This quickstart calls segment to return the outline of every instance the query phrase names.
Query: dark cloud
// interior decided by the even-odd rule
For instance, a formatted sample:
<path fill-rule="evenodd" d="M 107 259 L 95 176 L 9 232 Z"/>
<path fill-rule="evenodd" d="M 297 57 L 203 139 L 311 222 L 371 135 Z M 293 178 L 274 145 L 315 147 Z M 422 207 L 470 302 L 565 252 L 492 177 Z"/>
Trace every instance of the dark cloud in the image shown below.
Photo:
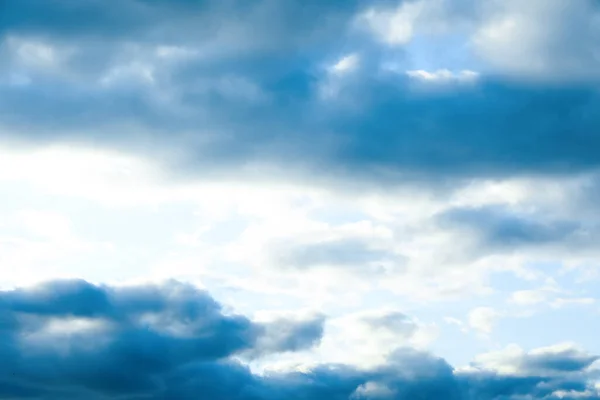
<path fill-rule="evenodd" d="M 0 34 L 54 38 L 70 42 L 75 37 L 97 42 L 114 41 L 201 45 L 203 49 L 223 53 L 280 49 L 287 46 L 299 46 L 310 43 L 315 46 L 332 39 L 337 32 L 344 29 L 346 24 L 364 1 L 358 0 L 324 2 L 312 0 L 303 1 L 295 0 L 274 1 L 270 0 L 223 0 L 178 0 L 174 1 L 160 0 L 130 0 L 105 2 L 94 0 L 52 0 L 41 2 L 37 0 L 7 0 L 3 4 Z"/>
<path fill-rule="evenodd" d="M 487 206 L 476 208 L 455 208 L 445 211 L 437 217 L 440 224 L 444 227 L 464 229 L 471 231 L 480 243 L 484 246 L 486 251 L 497 249 L 498 250 L 514 249 L 525 246 L 533 246 L 554 245 L 564 243 L 573 244 L 577 242 L 579 231 L 584 228 L 580 223 L 566 220 L 552 221 L 541 215 L 514 212 L 505 207 L 495 206 Z"/>
<path fill-rule="evenodd" d="M 598 357 L 587 354 L 579 350 L 572 348 L 567 348 L 557 352 L 543 352 L 535 354 L 531 354 L 522 362 L 521 367 L 525 370 L 531 372 L 538 372 L 550 371 L 560 373 L 579 371 L 583 370 L 588 367 L 598 359 Z"/>
<path fill-rule="evenodd" d="M 93 393 L 113 395 L 156 393 L 163 387 L 165 378 L 186 365 L 208 363 L 219 365 L 233 355 L 255 348 L 257 344 L 265 341 L 273 346 L 256 348 L 256 355 L 279 352 L 300 350 L 314 346 L 321 337 L 323 320 L 298 321 L 280 320 L 282 331 L 274 332 L 271 326 L 255 323 L 242 316 L 226 315 L 219 304 L 206 293 L 188 285 L 172 282 L 159 286 L 113 287 L 95 286 L 83 281 L 56 281 L 30 288 L 0 293 L 0 307 L 2 344 L 0 348 L 3 358 L 0 375 L 7 382 L 6 397 L 20 387 L 25 391 L 46 390 L 50 393 L 72 390 L 87 390 Z"/>
<path fill-rule="evenodd" d="M 508 400 L 527 396 L 532 399 L 553 399 L 558 391 L 572 391 L 585 399 L 596 399 L 594 394 L 585 395 L 593 375 L 587 369 L 597 357 L 576 350 L 531 353 L 518 360 L 517 375 L 498 375 L 482 367 L 469 372 L 457 372 L 442 359 L 411 349 L 398 349 L 383 366 L 367 370 L 341 365 L 318 365 L 308 372 L 255 374 L 235 359 L 249 351 L 275 352 L 300 350 L 313 346 L 323 332 L 323 317 L 299 321 L 281 319 L 265 324 L 255 323 L 242 316 L 229 315 L 207 294 L 191 286 L 175 282 L 158 285 L 127 287 L 96 286 L 83 281 L 56 281 L 34 287 L 0 292 L 0 397 L 9 399 L 194 399 L 201 396 L 215 400 L 341 399 L 455 399 Z M 400 314 L 372 322 L 394 327 L 405 320 Z"/>
<path fill-rule="evenodd" d="M 275 353 L 295 351 L 311 348 L 318 344 L 324 333 L 325 318 L 322 316 L 317 316 L 303 320 L 292 320 L 280 318 L 268 323 L 263 324 L 264 331 L 262 336 L 256 345 L 248 354 L 252 356 L 259 356 L 265 353 Z"/>
<path fill-rule="evenodd" d="M 370 101 L 366 112 L 352 118 L 340 119 L 340 130 L 349 135 L 350 145 L 341 153 L 346 162 L 393 168 L 410 173 L 455 173 L 473 175 L 518 172 L 562 172 L 596 166 L 597 159 L 591 152 L 592 148 L 597 149 L 600 141 L 593 128 L 600 122 L 600 116 L 590 111 L 592 106 L 598 102 L 598 95 L 590 89 L 525 87 L 505 82 L 482 81 L 479 85 L 420 95 L 412 92 L 403 84 L 390 85 L 388 80 L 363 88 Z M 367 131 L 373 136 L 368 140 Z"/>
<path fill-rule="evenodd" d="M 380 71 L 381 57 L 345 29 L 359 10 L 366 6 L 365 2 L 185 1 L 126 1 L 111 4 L 95 1 L 9 1 L 5 2 L 2 25 L 5 33 L 0 85 L 0 113 L 3 134 L 37 143 L 66 140 L 132 148 L 157 155 L 176 153 L 171 166 L 195 173 L 240 172 L 240 168 L 252 163 L 269 164 L 289 173 L 296 171 L 315 180 L 339 176 L 376 183 L 412 180 L 437 180 L 520 174 L 561 174 L 592 170 L 600 167 L 600 95 L 594 86 L 583 84 L 532 84 L 490 76 L 471 84 L 419 82 L 400 73 Z M 19 54 L 5 41 L 12 38 L 42 41 L 44 45 L 69 48 L 55 70 L 18 64 Z M 361 69 L 340 77 L 330 76 L 323 66 L 356 49 L 361 57 Z M 144 82 L 135 72 L 111 86 L 98 83 L 112 72 L 125 70 L 146 65 L 152 70 L 153 83 Z M 166 44 L 174 51 L 185 49 L 196 52 L 176 62 L 156 56 L 157 48 Z M 320 98 L 323 86 L 334 81 L 338 95 L 328 99 Z M 207 42 L 215 42 L 214 48 L 227 49 L 227 58 L 213 54 Z M 30 84 L 10 84 L 16 73 L 28 77 Z"/>
<path fill-rule="evenodd" d="M 593 88 L 556 88 L 524 87 L 513 83 L 482 80 L 479 84 L 425 93 L 416 93 L 407 77 L 396 75 L 375 79 L 365 76 L 342 91 L 340 97 L 353 99 L 357 106 L 349 108 L 335 100 L 324 102 L 317 97 L 319 79 L 299 72 L 279 70 L 256 84 L 267 101 L 237 100 L 214 88 L 194 93 L 193 77 L 182 81 L 172 102 L 161 105 L 148 88 L 123 92 L 105 89 L 88 91 L 68 85 L 61 88 L 52 84 L 23 87 L 5 87 L 0 106 L 7 132 L 14 131 L 38 141 L 64 139 L 96 142 L 108 145 L 128 145 L 142 150 L 177 149 L 176 167 L 195 172 L 216 170 L 233 171 L 249 163 L 267 163 L 288 170 L 303 171 L 316 179 L 334 176 L 383 182 L 413 179 L 437 180 L 483 176 L 503 176 L 515 174 L 562 174 L 593 170 L 599 167 L 600 132 L 600 98 Z"/>

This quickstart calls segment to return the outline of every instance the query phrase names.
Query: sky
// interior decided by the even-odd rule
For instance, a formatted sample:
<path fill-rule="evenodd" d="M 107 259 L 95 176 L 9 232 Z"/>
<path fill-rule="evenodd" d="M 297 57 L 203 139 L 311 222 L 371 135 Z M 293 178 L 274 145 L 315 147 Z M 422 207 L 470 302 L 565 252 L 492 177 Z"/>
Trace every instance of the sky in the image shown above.
<path fill-rule="evenodd" d="M 549 400 L 600 399 L 600 294 L 600 29 L 600 2 L 591 0 L 0 0 L 0 399 L 403 400 Z"/>

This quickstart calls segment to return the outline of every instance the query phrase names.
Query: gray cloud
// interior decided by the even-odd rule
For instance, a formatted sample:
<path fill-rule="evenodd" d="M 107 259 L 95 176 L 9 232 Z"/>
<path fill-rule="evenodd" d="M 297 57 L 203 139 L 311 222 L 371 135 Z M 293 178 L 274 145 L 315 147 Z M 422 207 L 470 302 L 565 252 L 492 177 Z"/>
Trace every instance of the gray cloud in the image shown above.
<path fill-rule="evenodd" d="M 188 285 L 172 282 L 159 286 L 142 286 L 118 288 L 95 286 L 83 281 L 57 281 L 30 288 L 0 293 L 0 333 L 3 339 L 0 351 L 4 356 L 0 376 L 14 389 L 21 387 L 24 391 L 45 393 L 52 397 L 66 396 L 69 391 L 89 391 L 95 395 L 117 396 L 159 393 L 166 379 L 172 374 L 190 363 L 218 365 L 233 355 L 255 348 L 256 344 L 265 340 L 274 346 L 257 348 L 257 355 L 277 352 L 301 350 L 312 346 L 319 341 L 322 334 L 321 321 L 280 321 L 282 330 L 273 332 L 272 327 L 254 323 L 245 317 L 224 314 L 220 305 L 207 294 Z M 10 396 L 12 392 L 6 391 L 2 396 Z"/>
<path fill-rule="evenodd" d="M 398 335 L 407 338 L 412 336 L 417 332 L 418 328 L 417 324 L 408 316 L 400 312 L 391 312 L 382 315 L 368 316 L 364 318 L 364 321 L 372 327 L 376 329 L 385 329 Z"/>
<path fill-rule="evenodd" d="M 524 3 L 516 0 L 492 1 L 483 6 L 484 11 L 482 20 L 475 35 L 475 45 L 480 54 L 499 71 L 531 79 L 545 79 L 580 80 L 597 79 L 600 65 L 600 55 L 597 49 L 597 44 L 600 39 L 600 8 L 597 1 L 591 0 L 574 1 L 562 0 L 535 0 Z"/>
<path fill-rule="evenodd" d="M 515 249 L 526 246 L 535 246 L 554 245 L 567 242 L 572 244 L 577 242 L 579 232 L 585 228 L 580 222 L 564 220 L 553 221 L 541 215 L 533 214 L 519 214 L 504 207 L 492 206 L 477 208 L 455 208 L 445 211 L 437 217 L 441 225 L 445 227 L 464 229 L 471 231 L 480 243 L 485 246 L 486 251 L 495 249 L 500 250 Z"/>
<path fill-rule="evenodd" d="M 3 5 L 3 21 L 1 33 L 55 38 L 68 41 L 75 37 L 95 41 L 127 41 L 172 44 L 200 43 L 205 50 L 230 53 L 234 51 L 254 51 L 266 48 L 270 49 L 305 43 L 317 44 L 324 39 L 331 39 L 332 33 L 338 31 L 357 9 L 360 1 L 341 2 L 337 1 L 328 2 L 287 0 L 282 2 L 266 0 L 248 2 L 236 0 L 217 1 L 213 0 L 141 1 L 130 0 L 108 3 L 86 0 L 78 2 L 55 0 L 44 2 L 34 0 L 14 1 L 10 0 Z"/>
<path fill-rule="evenodd" d="M 600 99 L 596 89 L 585 83 L 529 84 L 492 75 L 470 84 L 454 83 L 435 89 L 435 82 L 420 82 L 402 74 L 381 71 L 382 56 L 344 28 L 365 5 L 361 2 L 275 2 L 264 0 L 244 5 L 240 2 L 139 2 L 127 1 L 113 7 L 88 0 L 71 6 L 69 2 L 9 1 L 3 23 L 5 44 L 0 83 L 1 136 L 37 143 L 62 141 L 91 142 L 96 145 L 117 146 L 149 153 L 178 170 L 196 174 L 239 173 L 246 165 L 270 165 L 289 176 L 295 172 L 312 180 L 336 178 L 382 184 L 411 180 L 440 181 L 521 174 L 564 174 L 598 169 Z M 56 55 L 57 70 L 20 65 L 18 52 L 5 46 L 9 38 L 38 41 L 59 53 L 61 48 L 69 49 L 62 58 Z M 357 51 L 364 61 L 357 71 L 338 79 L 339 94 L 325 101 L 319 93 L 329 77 L 323 66 L 350 51 Z M 219 40 L 220 35 L 248 48 L 248 52 L 236 50 L 223 57 L 207 53 L 204 41 Z M 101 80 L 116 73 L 124 74 L 119 84 L 103 85 Z M 219 26 L 218 36 L 201 32 Z M 237 24 L 252 26 L 252 31 L 236 28 Z M 22 76 L 23 84 L 14 83 L 15 76 Z M 196 28 L 184 29 L 193 19 Z M 99 33 L 104 30 L 112 32 L 106 38 Z M 168 48 L 158 37 L 169 39 Z M 272 40 L 278 45 L 261 45 Z M 187 55 L 176 58 L 177 51 Z"/>
<path fill-rule="evenodd" d="M 282 352 L 297 351 L 311 348 L 317 345 L 324 333 L 324 326 L 325 320 L 324 316 L 316 316 L 305 320 L 295 321 L 281 318 L 263 325 L 264 327 L 264 333 L 255 346 L 255 348 L 248 353 L 253 356 L 259 356 L 265 353 L 277 353 Z"/>
<path fill-rule="evenodd" d="M 279 245 L 275 245 L 271 251 L 273 263 L 282 268 L 307 269 L 325 267 L 331 267 L 345 269 L 351 272 L 364 273 L 385 273 L 390 263 L 394 267 L 402 265 L 405 260 L 400 256 L 387 249 L 381 247 L 367 239 L 347 237 L 315 242 L 301 243 L 283 243 Z"/>
<path fill-rule="evenodd" d="M 456 372 L 442 359 L 411 349 L 398 349 L 383 366 L 368 370 L 341 365 L 320 365 L 307 372 L 271 373 L 263 376 L 255 375 L 246 367 L 233 360 L 232 356 L 248 350 L 278 351 L 299 350 L 311 346 L 322 333 L 322 318 L 300 321 L 279 320 L 266 325 L 256 324 L 241 316 L 227 315 L 209 295 L 188 285 L 172 282 L 160 286 L 113 287 L 92 285 L 83 281 L 55 281 L 35 287 L 0 292 L 0 351 L 3 361 L 0 367 L 0 397 L 15 399 L 35 398 L 54 399 L 160 399 L 165 398 L 192 399 L 201 394 L 212 399 L 271 400 L 286 398 L 303 399 L 394 399 L 398 398 L 423 399 L 517 399 L 523 396 L 533 399 L 554 399 L 558 391 L 574 391 L 572 398 L 598 399 L 596 392 L 588 392 L 593 374 L 587 369 L 597 357 L 578 351 L 531 352 L 516 361 L 517 375 L 499 375 L 484 367 L 466 372 Z M 405 324 L 406 317 L 397 313 L 371 322 L 393 328 Z"/>
<path fill-rule="evenodd" d="M 521 368 L 530 373 L 542 373 L 549 371 L 559 373 L 577 372 L 587 368 L 599 358 L 573 348 L 567 348 L 557 352 L 542 352 L 529 355 L 522 360 Z"/>

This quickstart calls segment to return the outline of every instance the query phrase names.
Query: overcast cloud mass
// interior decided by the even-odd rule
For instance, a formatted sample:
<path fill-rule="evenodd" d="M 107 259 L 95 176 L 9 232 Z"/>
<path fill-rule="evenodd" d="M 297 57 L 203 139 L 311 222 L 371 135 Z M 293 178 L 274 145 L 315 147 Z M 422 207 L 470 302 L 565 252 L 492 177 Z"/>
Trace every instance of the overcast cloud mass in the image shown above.
<path fill-rule="evenodd" d="M 600 399 L 599 287 L 600 195 L 600 1 L 591 0 L 0 0 L 0 399 L 421 400 L 539 400 Z"/>

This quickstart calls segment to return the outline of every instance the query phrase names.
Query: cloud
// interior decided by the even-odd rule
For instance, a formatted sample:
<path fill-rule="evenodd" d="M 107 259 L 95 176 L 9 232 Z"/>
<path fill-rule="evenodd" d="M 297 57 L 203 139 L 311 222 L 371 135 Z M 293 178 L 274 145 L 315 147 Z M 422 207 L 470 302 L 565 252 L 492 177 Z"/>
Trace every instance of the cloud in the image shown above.
<path fill-rule="evenodd" d="M 536 375 L 541 377 L 565 375 L 571 373 L 579 373 L 589 368 L 599 358 L 585 352 L 571 343 L 562 343 L 556 345 L 535 349 L 528 352 L 515 345 L 511 345 L 502 350 L 483 354 L 478 356 L 473 365 L 502 374 L 521 376 L 527 376 Z"/>
<path fill-rule="evenodd" d="M 254 174 L 328 181 L 334 178 L 382 185 L 413 179 L 439 182 L 454 178 L 524 174 L 562 174 L 598 169 L 599 94 L 590 85 L 561 82 L 554 85 L 535 85 L 483 73 L 474 81 L 462 73 L 439 73 L 448 67 L 441 64 L 434 69 L 400 68 L 401 73 L 385 70 L 386 58 L 344 29 L 361 12 L 361 2 L 277 2 L 263 0 L 245 6 L 240 2 L 124 2 L 111 6 L 83 0 L 76 11 L 64 2 L 8 2 L 4 28 L 3 60 L 0 106 L 1 136 L 36 143 L 81 141 L 131 149 L 148 154 L 181 172 L 200 174 Z M 477 10 L 468 0 L 454 7 L 442 0 L 441 12 L 431 5 L 425 8 L 439 21 L 464 9 Z M 329 70 L 319 66 L 352 55 L 338 66 L 360 64 L 350 75 L 333 79 Z M 444 91 L 415 88 L 415 75 L 428 81 L 444 81 Z M 525 8 L 529 19 L 537 14 L 529 8 L 544 8 L 541 1 Z M 23 18 L 29 6 L 27 15 L 52 15 L 56 18 Z M 400 8 L 410 8 L 426 2 L 403 2 Z M 335 89 L 336 96 L 322 96 L 324 88 Z M 564 2 L 553 0 L 550 8 L 557 11 Z M 228 53 L 226 57 L 210 54 L 216 48 Z M 590 15 L 569 4 L 575 15 Z M 30 84 L 11 84 L 16 76 Z M 59 64 L 60 68 L 50 69 L 41 62 Z M 481 18 L 473 10 L 466 19 Z M 518 60 L 523 58 L 503 55 L 501 59 Z M 553 26 L 540 20 L 537 25 Z"/>
<path fill-rule="evenodd" d="M 401 2 L 395 12 L 388 12 L 371 8 L 362 13 L 357 19 L 356 23 L 364 26 L 370 30 L 381 40 L 385 43 L 393 45 L 404 45 L 410 42 L 413 38 L 415 21 L 422 10 L 424 2 Z"/>
<path fill-rule="evenodd" d="M 579 398 L 596 399 L 599 395 L 598 391 L 594 388 L 593 381 L 586 383 L 581 380 L 581 375 L 596 376 L 591 364 L 598 358 L 584 352 L 570 344 L 562 344 L 554 346 L 536 349 L 527 352 L 515 345 L 509 346 L 503 350 L 479 355 L 473 364 L 473 368 L 468 370 L 465 376 L 471 387 L 472 393 L 478 393 L 479 398 L 505 398 L 509 399 L 526 397 L 536 399 L 556 399 L 560 398 L 573 399 Z M 480 373 L 472 374 L 475 370 Z"/>
<path fill-rule="evenodd" d="M 511 303 L 522 306 L 547 305 L 555 309 L 571 306 L 588 306 L 596 304 L 596 299 L 592 297 L 585 297 L 577 296 L 577 293 L 569 293 L 554 286 L 548 286 L 535 289 L 523 290 L 519 290 L 512 293 L 508 300 Z"/>
<path fill-rule="evenodd" d="M 558 298 L 551 303 L 551 306 L 555 308 L 559 308 L 572 305 L 587 306 L 596 304 L 597 299 L 589 297 L 577 297 L 575 298 Z"/>
<path fill-rule="evenodd" d="M 256 351 L 250 353 L 256 356 L 267 353 L 273 353 L 290 352 L 309 349 L 318 345 L 324 333 L 324 327 L 325 319 L 322 315 L 299 321 L 282 318 L 263 324 L 265 331 L 256 346 Z"/>
<path fill-rule="evenodd" d="M 189 285 L 172 281 L 161 285 L 118 287 L 95 286 L 84 281 L 53 281 L 33 287 L 0 292 L 0 306 L 3 364 L 0 368 L 1 379 L 14 387 L 52 397 L 69 396 L 69 391 L 88 391 L 93 395 L 113 396 L 151 394 L 157 396 L 166 381 L 187 365 L 194 364 L 215 373 L 229 357 L 254 348 L 258 355 L 276 352 L 301 350 L 313 346 L 322 336 L 322 320 L 303 322 L 284 320 L 278 321 L 279 330 L 253 322 L 242 316 L 225 314 L 221 306 L 206 293 Z M 0 384 L 3 396 L 17 395 Z M 270 346 L 255 347 L 260 342 Z"/>
<path fill-rule="evenodd" d="M 224 2 L 214 1 L 135 1 L 129 0 L 112 5 L 86 0 L 75 5 L 55 0 L 42 4 L 27 0 L 23 2 L 11 1 L 4 6 L 3 28 L 0 34 L 26 35 L 58 38 L 63 40 L 78 37 L 93 41 L 131 41 L 152 42 L 161 41 L 166 44 L 201 43 L 208 51 L 216 51 L 217 44 L 223 48 L 219 51 L 228 52 L 233 50 L 254 51 L 266 48 L 312 42 L 329 38 L 327 34 L 342 28 L 344 21 L 352 15 L 360 2 L 355 1 L 345 2 L 336 1 L 325 4 L 313 1 L 309 3 L 292 0 L 282 3 L 262 0 L 251 4 L 242 1 L 232 0 Z M 295 19 L 301 11 L 303 18 Z M 217 29 L 220 23 L 224 23 L 221 29 Z"/>
<path fill-rule="evenodd" d="M 575 221 L 553 221 L 538 215 L 519 214 L 516 210 L 505 209 L 501 207 L 487 206 L 478 208 L 457 208 L 446 210 L 439 217 L 441 223 L 469 230 L 476 236 L 478 241 L 486 247 L 486 251 L 497 249 L 514 249 L 525 246 L 535 246 L 554 245 L 568 241 L 575 238 L 578 232 L 582 227 Z"/>
<path fill-rule="evenodd" d="M 542 289 L 536 290 L 520 290 L 515 292 L 511 294 L 510 298 L 510 302 L 520 305 L 533 305 L 546 302 L 550 292 L 554 292 L 552 290 Z"/>
<path fill-rule="evenodd" d="M 373 329 L 383 329 L 388 330 L 399 336 L 411 337 L 417 330 L 417 325 L 409 317 L 402 313 L 398 312 L 391 312 L 380 315 L 368 315 L 364 317 L 364 321 L 368 323 Z"/>
<path fill-rule="evenodd" d="M 250 310 L 263 304 L 275 308 L 303 302 L 328 307 L 345 315 L 360 303 L 377 306 L 407 300 L 430 300 L 490 293 L 487 280 L 499 269 L 529 272 L 530 264 L 545 261 L 575 265 L 583 260 L 595 265 L 596 205 L 580 209 L 574 196 L 583 175 L 597 181 L 600 114 L 598 91 L 590 83 L 596 77 L 596 7 L 589 2 L 491 1 L 481 7 L 477 1 L 259 1 L 124 0 L 120 2 L 7 0 L 3 4 L 0 32 L 0 138 L 28 146 L 61 145 L 22 157 L 11 148 L 0 153 L 0 177 L 11 184 L 0 196 L 16 210 L 31 201 L 34 212 L 16 212 L 14 225 L 2 210 L 1 264 L 14 266 L 8 275 L 30 271 L 48 276 L 68 271 L 100 280 L 139 274 L 148 259 L 165 274 L 201 275 L 222 295 Z M 465 372 L 454 370 L 445 360 L 405 346 L 423 347 L 439 334 L 435 325 L 419 322 L 397 311 L 324 320 L 321 316 L 260 322 L 229 313 L 205 292 L 177 283 L 129 287 L 99 286 L 80 281 L 62 281 L 0 293 L 0 391 L 35 398 L 197 398 L 199 392 L 212 399 L 426 398 L 485 399 L 596 397 L 590 355 L 581 350 L 524 351 L 501 361 L 501 369 L 485 364 Z M 334 340 L 346 345 L 336 366 L 325 360 L 309 369 L 259 374 L 244 364 L 248 359 L 315 352 Z M 416 53 L 436 53 L 424 47 L 436 40 L 471 44 L 455 51 L 468 53 L 466 66 L 437 55 L 425 66 Z M 91 254 L 82 238 L 115 237 L 123 264 L 108 262 L 105 253 Z M 467 321 L 480 332 L 491 332 L 499 314 L 493 308 L 478 308 Z M 100 151 L 80 152 L 79 142 L 141 153 L 153 166 Z M 89 263 L 54 253 L 60 244 L 88 255 Z M 592 304 L 592 298 L 564 296 L 553 301 L 555 308 L 571 303 Z M 188 233 L 187 247 L 170 242 L 175 231 Z M 540 297 L 522 293 L 514 297 L 520 303 L 535 303 Z M 355 29 L 364 23 L 378 41 Z M 286 190 L 272 189 L 273 181 L 284 181 Z M 363 191 L 370 184 L 380 190 Z"/>
<path fill-rule="evenodd" d="M 94 140 L 107 145 L 138 148 L 144 143 L 155 143 L 164 147 L 144 146 L 144 150 L 180 169 L 197 174 L 207 171 L 231 172 L 248 165 L 267 166 L 297 174 L 315 174 L 318 169 L 317 181 L 333 177 L 383 183 L 409 179 L 426 180 L 541 173 L 550 174 L 589 171 L 598 167 L 596 150 L 600 145 L 596 132 L 600 117 L 595 111 L 598 101 L 598 94 L 587 88 L 530 88 L 504 82 L 480 79 L 480 84 L 426 93 L 410 89 L 409 79 L 392 73 L 385 78 L 374 79 L 366 75 L 343 87 L 340 97 L 355 99 L 359 108 L 351 113 L 344 107 L 318 107 L 318 94 L 309 94 L 291 101 L 284 100 L 297 90 L 289 85 L 311 86 L 311 77 L 299 75 L 291 82 L 280 76 L 279 88 L 263 89 L 272 100 L 265 104 L 250 102 L 235 103 L 222 92 L 214 92 L 220 101 L 208 103 L 211 91 L 193 94 L 191 82 L 177 89 L 176 100 L 165 105 L 155 101 L 145 90 L 132 92 L 124 96 L 106 91 L 96 93 L 78 90 L 67 97 L 50 87 L 7 88 L 1 107 L 8 117 L 4 131 L 37 140 Z M 193 108 L 210 111 L 210 115 L 192 114 L 184 110 Z M 130 132 L 118 137 L 110 132 L 115 130 Z M 135 128 L 118 127 L 126 121 Z M 35 122 L 28 117 L 33 114 L 38 115 Z M 62 93 L 70 91 L 68 84 Z M 49 132 L 51 126 L 58 134 Z M 32 125 L 37 125 L 34 135 Z"/>
<path fill-rule="evenodd" d="M 96 60 L 105 65 L 113 62 L 120 51 L 128 47 L 121 44 L 160 45 L 162 55 L 175 53 L 164 49 L 195 49 L 209 62 L 233 57 L 251 59 L 259 54 L 273 56 L 300 51 L 312 54 L 333 50 L 337 51 L 347 43 L 365 46 L 364 40 L 357 32 L 368 32 L 384 45 L 405 47 L 424 38 L 458 37 L 471 56 L 480 58 L 496 72 L 529 78 L 548 77 L 565 80 L 597 77 L 598 55 L 594 46 L 599 36 L 598 7 L 593 0 L 574 2 L 563 0 L 537 0 L 524 3 L 516 0 L 481 2 L 470 0 L 412 0 L 402 1 L 380 0 L 367 3 L 359 1 L 303 2 L 292 0 L 281 2 L 262 0 L 249 4 L 240 0 L 216 1 L 125 1 L 111 5 L 85 0 L 75 6 L 56 0 L 45 2 L 9 0 L 3 8 L 3 25 L 0 34 L 5 37 L 30 37 L 62 43 L 85 42 L 99 49 L 104 46 L 105 57 L 75 56 L 74 60 L 91 68 Z"/>
<path fill-rule="evenodd" d="M 281 246 L 273 251 L 274 263 L 283 268 L 306 269 L 324 267 L 331 267 L 350 270 L 348 272 L 365 273 L 384 273 L 388 270 L 395 270 L 404 263 L 402 256 L 395 255 L 391 250 L 377 249 L 377 243 L 370 243 L 359 238 L 342 238 L 340 239 L 324 240 L 306 244 L 299 243 L 295 245 Z"/>
<path fill-rule="evenodd" d="M 292 322 L 285 320 L 270 321 L 270 325 L 255 323 L 242 316 L 228 314 L 206 293 L 188 285 L 172 281 L 161 285 L 112 287 L 92 285 L 83 281 L 54 281 L 31 287 L 0 292 L 0 330 L 3 361 L 0 371 L 0 392 L 2 396 L 18 399 L 35 397 L 52 398 L 195 398 L 200 391 L 214 399 L 226 399 L 333 398 L 390 399 L 398 397 L 436 399 L 442 394 L 448 398 L 496 399 L 501 392 L 506 397 L 529 394 L 535 399 L 544 399 L 559 390 L 590 393 L 580 398 L 595 398 L 597 392 L 591 392 L 589 366 L 598 358 L 569 346 L 557 346 L 525 353 L 520 350 L 496 355 L 485 355 L 477 359 L 477 365 L 468 370 L 456 371 L 442 359 L 414 349 L 400 347 L 389 355 L 382 365 L 361 369 L 344 365 L 318 364 L 303 372 L 270 372 L 260 375 L 252 372 L 234 357 L 265 343 L 275 344 L 262 350 L 275 351 L 297 350 L 312 346 L 321 333 L 321 319 Z M 363 316 L 374 329 L 406 330 L 408 320 L 403 314 L 394 314 Z M 276 336 L 261 342 L 263 334 Z"/>
<path fill-rule="evenodd" d="M 358 17 L 359 25 L 371 32 L 376 39 L 390 46 L 403 46 L 425 39 L 441 41 L 448 37 L 457 37 L 462 46 L 462 51 L 472 63 L 482 63 L 484 69 L 494 73 L 514 78 L 541 81 L 580 81 L 597 80 L 600 58 L 595 44 L 600 37 L 600 9 L 594 0 L 573 2 L 566 0 L 536 0 L 525 3 L 517 0 L 494 0 L 483 3 L 471 0 L 413 0 L 399 2 L 395 5 L 382 5 L 369 8 Z"/>
<path fill-rule="evenodd" d="M 468 317 L 468 323 L 470 327 L 484 334 L 491 334 L 493 330 L 495 323 L 499 317 L 503 314 L 494 309 L 489 307 L 479 307 L 470 311 Z"/>
<path fill-rule="evenodd" d="M 596 1 L 588 0 L 573 2 L 565 0 L 556 0 L 544 1 L 536 0 L 525 3 L 514 0 L 507 1 L 492 1 L 484 7 L 484 17 L 477 29 L 473 39 L 477 51 L 498 70 L 529 79 L 557 79 L 576 80 L 597 79 L 600 60 L 596 45 L 600 37 L 600 9 Z"/>
<path fill-rule="evenodd" d="M 423 70 L 410 70 L 406 72 L 408 76 L 414 79 L 419 80 L 426 82 L 436 83 L 458 81 L 473 81 L 477 79 L 479 75 L 477 72 L 466 70 L 461 71 L 457 73 L 444 69 L 431 72 Z"/>
<path fill-rule="evenodd" d="M 186 279 L 211 279 L 212 283 L 239 290 L 238 301 L 243 304 L 242 292 L 261 297 L 270 292 L 288 298 L 322 304 L 356 306 L 380 288 L 404 299 L 433 301 L 476 296 L 496 289 L 495 270 L 515 271 L 519 279 L 543 277 L 544 269 L 533 275 L 535 264 L 551 262 L 571 266 L 596 264 L 597 214 L 593 206 L 579 207 L 579 197 L 593 178 L 523 178 L 471 181 L 450 191 L 437 192 L 407 184 L 386 192 L 320 190 L 313 185 L 242 182 L 238 180 L 178 179 L 162 170 L 145 158 L 78 147 L 58 146 L 32 151 L 9 146 L 0 154 L 1 176 L 12 205 L 3 215 L 2 253 L 4 262 L 17 266 L 4 278 L 9 281 L 31 282 L 31 278 L 78 277 L 104 282 L 116 279 L 135 279 L 139 274 Z M 67 227 L 85 252 L 57 252 L 65 244 L 48 236 L 54 224 L 63 233 Z M 125 256 L 129 266 L 142 248 L 144 260 L 127 269 L 105 267 Z M 562 234 L 558 228 L 581 227 L 584 235 Z M 122 221 L 135 209 L 136 222 L 123 228 Z M 16 181 L 23 179 L 33 192 L 24 191 Z M 85 269 L 80 268 L 83 256 L 89 259 Z M 52 203 L 57 196 L 69 204 Z M 190 236 L 185 245 L 181 241 L 182 234 Z M 42 272 L 36 267 L 40 262 L 47 266 Z M 28 226 L 32 235 L 20 234 Z M 111 241 L 110 248 L 98 243 Z M 32 214 L 28 209 L 44 211 Z M 19 198 L 29 199 L 26 205 Z"/>
<path fill-rule="evenodd" d="M 332 317 L 327 321 L 326 332 L 320 345 L 315 352 L 316 358 L 327 362 L 354 366 L 364 368 L 374 368 L 387 363 L 387 359 L 399 348 L 405 348 L 426 349 L 431 343 L 435 341 L 439 332 L 434 324 L 426 324 L 396 310 L 380 308 L 378 309 L 349 312 L 337 317 Z"/>
<path fill-rule="evenodd" d="M 409 0 L 373 5 L 359 14 L 355 22 L 359 27 L 366 28 L 380 41 L 390 46 L 404 46 L 421 36 L 435 36 L 439 37 L 451 32 L 469 27 L 476 16 L 478 7 L 471 0 Z"/>

